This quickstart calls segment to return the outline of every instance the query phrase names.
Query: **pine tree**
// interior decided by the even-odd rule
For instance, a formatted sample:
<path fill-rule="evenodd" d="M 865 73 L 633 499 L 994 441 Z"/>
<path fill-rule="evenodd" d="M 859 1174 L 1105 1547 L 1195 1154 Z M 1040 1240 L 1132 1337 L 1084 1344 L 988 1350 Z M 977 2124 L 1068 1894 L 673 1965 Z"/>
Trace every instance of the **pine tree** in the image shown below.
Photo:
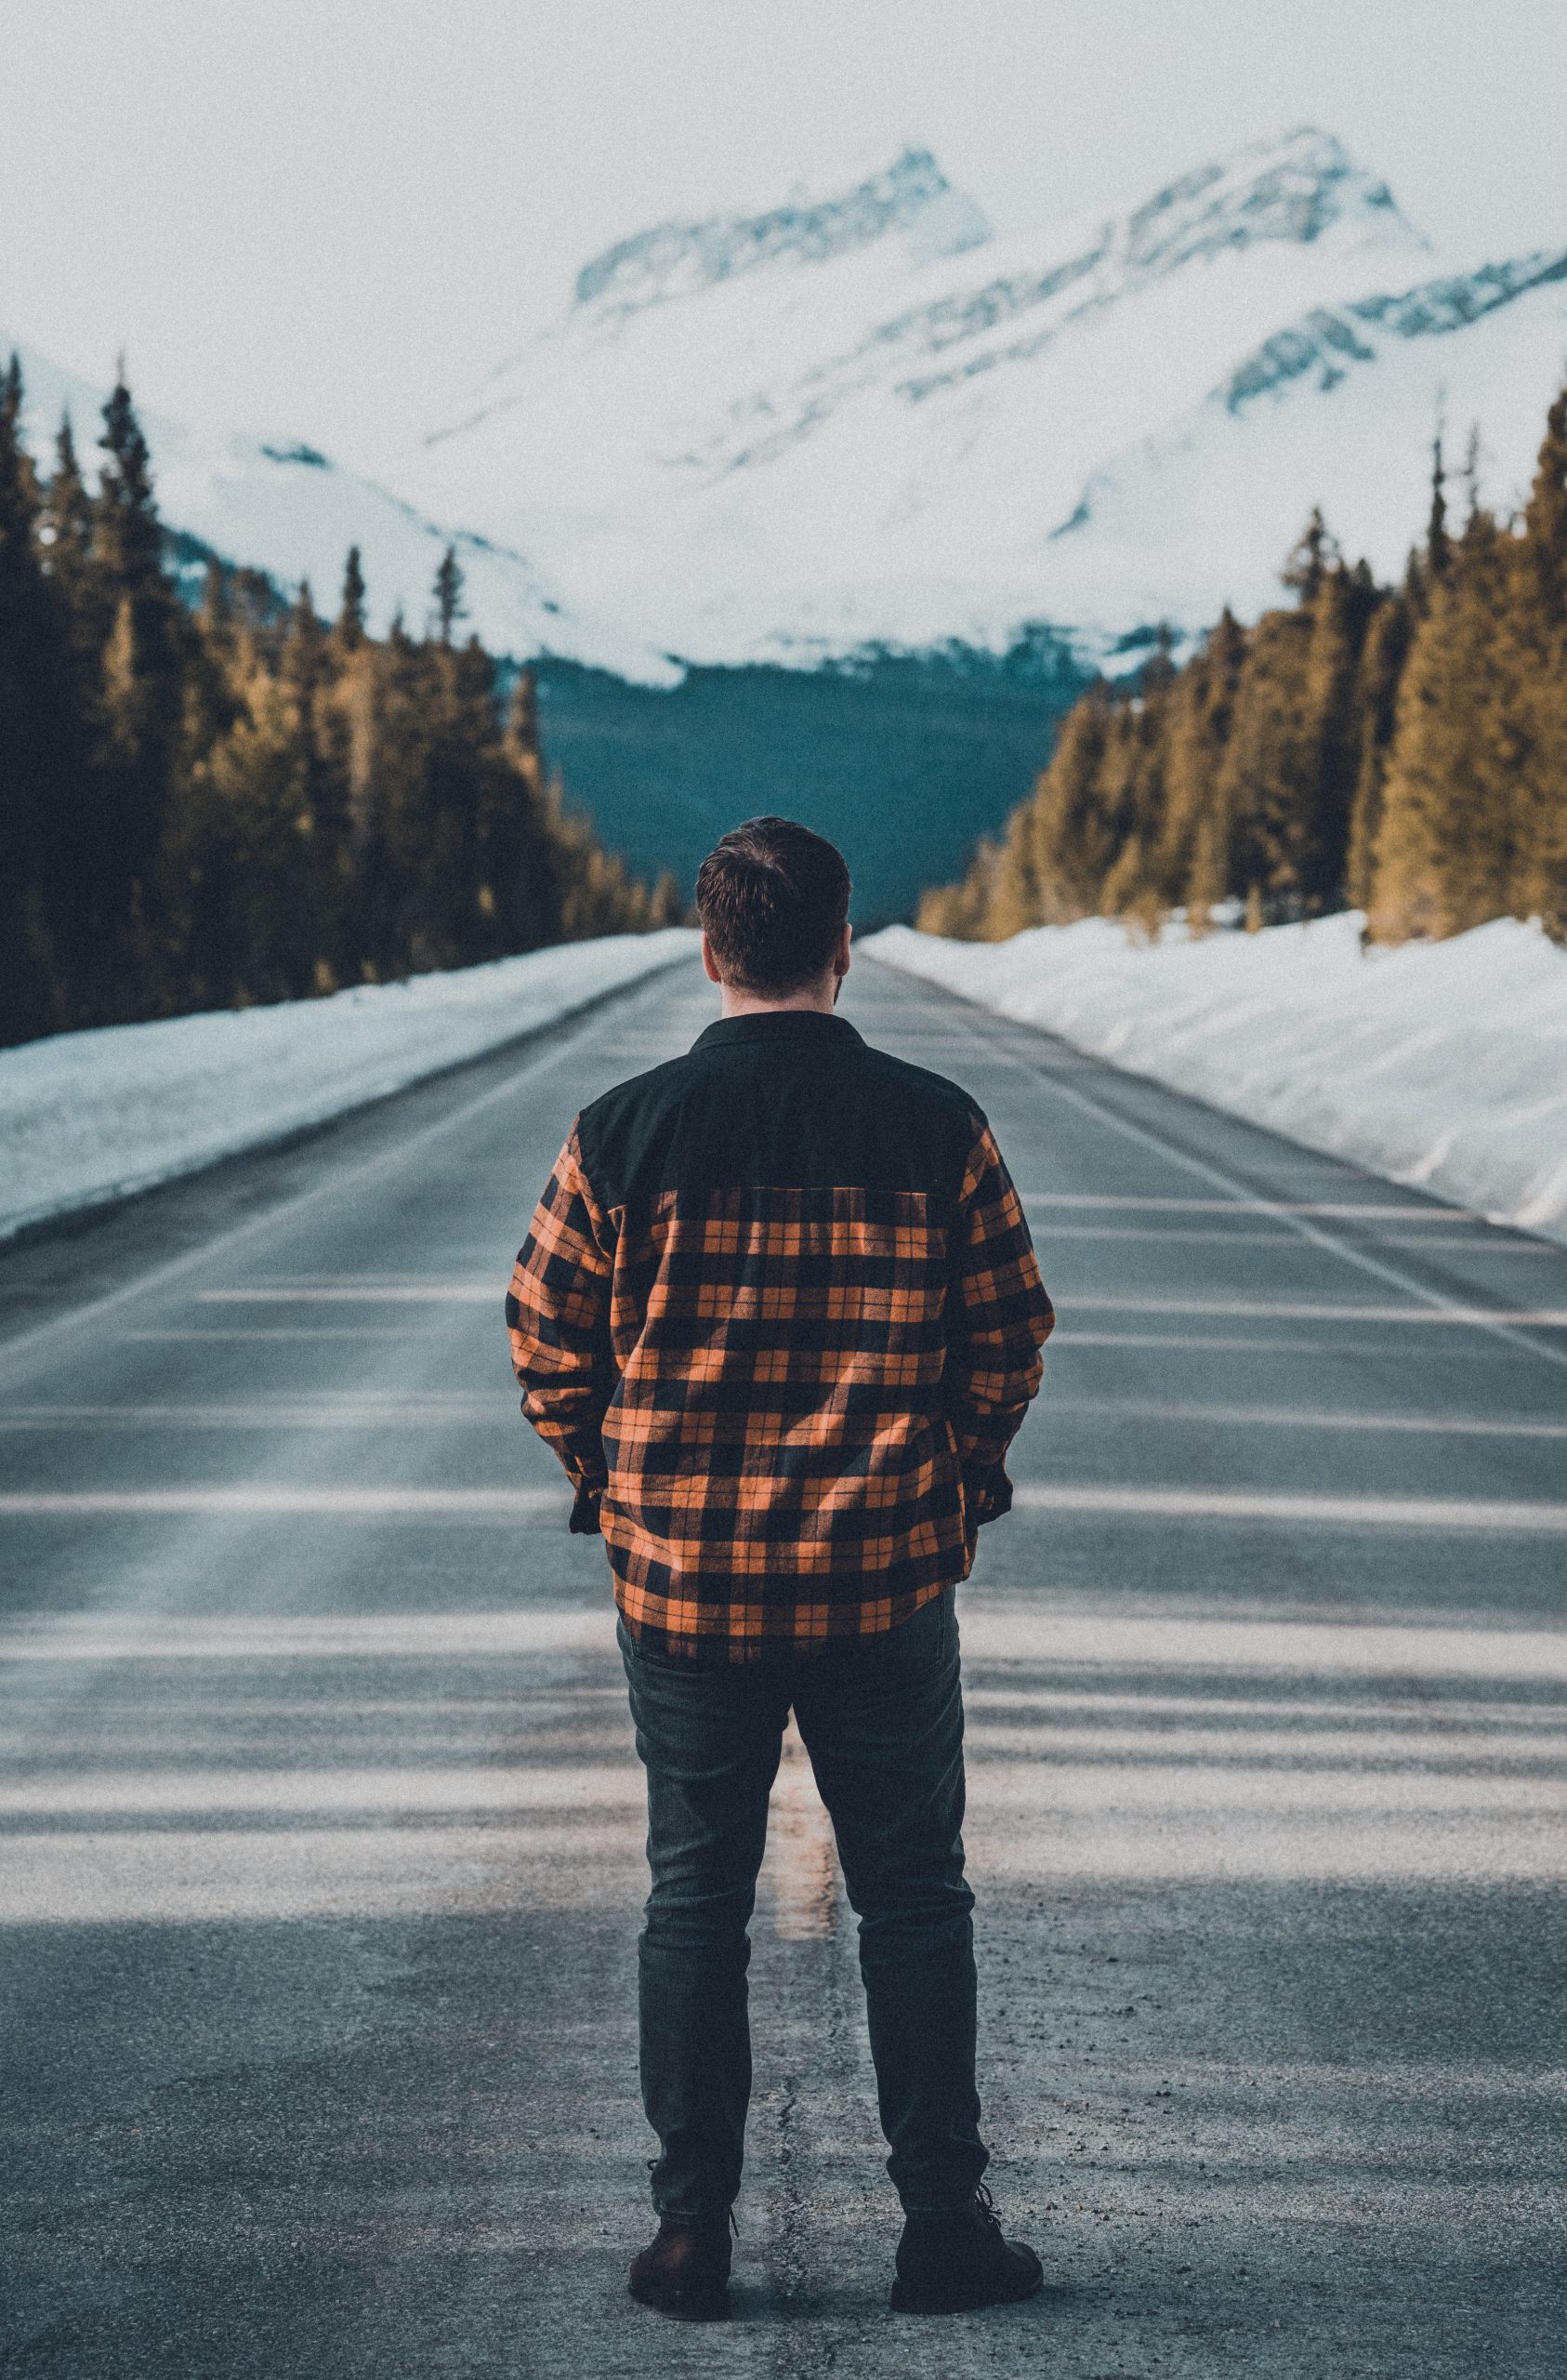
<path fill-rule="evenodd" d="M 0 377 L 0 435 L 6 442 L 8 500 L 24 508 L 30 529 L 36 523 L 39 496 L 35 468 L 23 442 L 24 380 L 19 353 L 13 350 Z"/>
<path fill-rule="evenodd" d="M 317 615 L 309 581 L 304 580 L 291 611 L 280 655 L 280 676 L 291 705 L 297 749 L 301 803 L 296 830 L 311 846 L 309 931 L 313 950 L 309 987 L 329 992 L 341 983 L 347 959 L 351 840 L 348 736 L 340 707 L 333 701 L 336 652 Z"/>
<path fill-rule="evenodd" d="M 45 493 L 39 534 L 45 571 L 63 610 L 72 644 L 83 654 L 100 650 L 109 626 L 95 588 L 93 563 L 93 509 L 80 469 L 69 412 L 63 415 L 57 438 L 55 466 Z"/>
<path fill-rule="evenodd" d="M 1140 674 L 1134 694 L 1118 707 L 1101 785 L 1101 799 L 1114 842 L 1114 855 L 1101 885 L 1099 906 L 1105 914 L 1125 919 L 1136 932 L 1154 933 L 1169 904 L 1160 879 L 1157 856 L 1166 808 L 1165 752 L 1173 679 L 1166 640 L 1162 640 L 1158 653 Z"/>
<path fill-rule="evenodd" d="M 1523 533 L 1542 618 L 1551 630 L 1567 627 L 1567 390 L 1565 386 L 1549 407 L 1545 438 L 1538 455 L 1536 469 L 1523 520 Z"/>
<path fill-rule="evenodd" d="M 1039 780 L 1034 798 L 1034 865 L 1038 877 L 1040 922 L 1065 922 L 1098 910 L 1102 885 L 1121 840 L 1109 809 L 1107 778 L 1113 742 L 1114 698 L 1103 682 L 1090 689 L 1063 721 L 1054 755 Z"/>
<path fill-rule="evenodd" d="M 928 888 L 922 892 L 915 921 L 920 932 L 957 940 L 985 940 L 985 919 L 989 912 L 989 880 L 997 848 L 992 838 L 980 838 L 964 877 L 957 883 Z"/>
<path fill-rule="evenodd" d="M 1340 563 L 1341 556 L 1337 542 L 1328 529 L 1320 507 L 1313 507 L 1306 527 L 1285 562 L 1281 576 L 1283 585 L 1295 591 L 1303 607 L 1312 604 L 1325 575 Z"/>
<path fill-rule="evenodd" d="M 46 807 L 43 858 L 45 899 L 64 984 L 79 988 L 113 921 L 104 906 L 101 853 L 107 826 L 93 757 L 101 738 L 101 658 L 112 617 L 94 558 L 93 507 L 81 470 L 69 415 L 64 414 L 57 435 L 53 470 L 44 490 L 36 534 L 51 605 L 50 633 L 59 677 L 52 737 L 54 790 Z M 67 1005 L 78 1006 L 73 991 Z"/>
<path fill-rule="evenodd" d="M 373 749 L 365 795 L 356 797 L 356 817 L 362 816 L 357 871 L 362 971 L 373 980 L 388 980 L 414 972 L 420 905 L 419 885 L 430 852 L 428 786 L 428 730 L 427 654 L 408 636 L 400 613 L 392 621 L 387 640 L 375 654 Z"/>
<path fill-rule="evenodd" d="M 144 598 L 154 587 L 162 587 L 162 536 L 153 492 L 150 451 L 137 416 L 123 370 L 103 409 L 104 430 L 99 442 L 105 456 L 95 514 L 97 558 L 116 597 Z"/>
<path fill-rule="evenodd" d="M 1517 689 L 1504 729 L 1515 758 L 1519 780 L 1519 817 L 1511 905 L 1516 915 L 1539 917 L 1558 939 L 1567 939 L 1567 394 L 1565 388 L 1551 405 L 1520 538 L 1511 549 L 1510 604 L 1504 628 L 1507 654 L 1504 681 Z"/>
<path fill-rule="evenodd" d="M 1227 897 L 1228 871 L 1223 819 L 1216 807 L 1209 807 L 1197 817 L 1180 904 L 1185 908 L 1189 932 L 1197 939 L 1211 932 L 1215 911 Z"/>
<path fill-rule="evenodd" d="M 509 695 L 501 748 L 503 766 L 500 800 L 505 825 L 490 829 L 489 864 L 496 892 L 501 926 L 510 938 L 508 947 L 530 947 L 549 938 L 552 919 L 560 915 L 562 888 L 560 859 L 552 839 L 540 738 L 536 681 L 532 669 L 519 671 Z"/>
<path fill-rule="evenodd" d="M 243 686 L 240 716 L 205 761 L 223 898 L 222 944 L 230 978 L 226 998 L 239 1004 L 298 997 L 315 989 L 314 855 L 309 839 L 306 754 L 296 706 L 287 686 L 252 649 L 251 672 Z"/>
<path fill-rule="evenodd" d="M 1467 443 L 1461 475 L 1465 495 L 1465 517 L 1467 522 L 1481 508 L 1480 487 L 1481 440 L 1479 421 L 1471 424 Z"/>
<path fill-rule="evenodd" d="M 1346 867 L 1346 892 L 1351 906 L 1363 911 L 1370 906 L 1387 760 L 1394 729 L 1399 688 L 1408 654 L 1414 622 L 1410 603 L 1402 591 L 1385 595 L 1374 613 L 1362 652 L 1354 700 L 1358 753 Z"/>
<path fill-rule="evenodd" d="M 1270 919 L 1291 918 L 1304 913 L 1315 879 L 1318 752 L 1308 687 L 1311 611 L 1267 613 L 1250 633 L 1236 686 L 1231 726 L 1217 790 L 1230 829 L 1231 859 L 1237 886 L 1256 886 Z"/>
<path fill-rule="evenodd" d="M 1037 813 L 1025 803 L 1013 812 L 999 840 L 988 844 L 984 865 L 984 886 L 981 910 L 983 939 L 1003 941 L 1040 921 L 1043 893 L 1035 861 Z"/>
<path fill-rule="evenodd" d="M 364 641 L 366 588 L 362 570 L 360 548 L 356 545 L 349 548 L 346 562 L 340 607 L 336 627 L 336 635 L 340 650 L 346 654 L 357 652 Z"/>
<path fill-rule="evenodd" d="M 1167 906 L 1184 906 L 1191 931 L 1200 935 L 1209 928 L 1209 913 L 1229 892 L 1229 818 L 1220 794 L 1223 759 L 1230 731 L 1234 694 L 1246 647 L 1244 634 L 1227 608 L 1216 628 L 1176 682 L 1168 708 L 1165 766 L 1165 804 L 1155 866 Z"/>
<path fill-rule="evenodd" d="M 1323 574 L 1312 602 L 1310 636 L 1306 656 L 1305 697 L 1311 746 L 1307 800 L 1310 813 L 1304 823 L 1299 866 L 1301 897 L 1308 914 L 1319 914 L 1343 901 L 1358 759 L 1353 704 L 1360 617 L 1351 574 L 1341 563 Z"/>
<path fill-rule="evenodd" d="M 49 603 L 36 542 L 39 509 L 36 484 L 21 438 L 23 387 L 19 359 L 14 354 L 0 379 L 0 750 L 7 763 L 5 785 L 12 802 L 24 806 L 34 799 L 33 774 L 41 764 L 45 723 L 36 716 L 33 682 L 48 641 Z M 8 841 L 19 848 L 29 843 L 32 829 L 18 826 Z"/>
<path fill-rule="evenodd" d="M 517 673 L 508 700 L 506 731 L 506 745 L 511 763 L 536 796 L 543 788 L 543 777 L 536 679 L 533 669 L 525 668 Z"/>
<path fill-rule="evenodd" d="M 1370 913 L 1371 931 L 1379 939 L 1449 935 L 1507 912 L 1516 826 L 1516 775 L 1496 729 L 1508 696 L 1498 682 L 1503 658 L 1498 625 L 1507 600 L 1507 543 L 1488 514 L 1475 513 L 1440 577 L 1433 578 L 1427 611 L 1416 628 L 1402 682 L 1376 841 Z"/>
<path fill-rule="evenodd" d="M 678 880 L 670 869 L 663 869 L 656 878 L 650 895 L 647 922 L 650 932 L 678 925 L 683 921 L 686 906 L 680 895 Z"/>
<path fill-rule="evenodd" d="M 0 379 L 0 1037 L 12 1041 L 49 1030 L 62 1019 L 64 1003 L 48 913 L 48 850 L 51 804 L 58 795 L 56 739 L 62 724 L 59 648 L 53 634 L 52 605 L 35 544 L 38 517 L 37 482 L 21 440 L 23 388 L 20 361 L 14 354 Z"/>
<path fill-rule="evenodd" d="M 162 536 L 152 487 L 150 454 L 122 374 L 105 407 L 99 489 L 93 507 L 93 558 L 111 623 L 103 654 L 100 700 L 102 800 L 100 826 L 101 880 L 96 904 L 107 929 L 92 1005 L 105 1018 L 141 1012 L 149 999 L 159 1005 L 167 995 L 156 980 L 163 953 L 153 875 L 178 767 L 186 639 L 177 598 L 162 569 Z"/>
<path fill-rule="evenodd" d="M 489 956 L 497 950 L 495 866 L 485 848 L 500 740 L 492 661 L 475 641 L 457 651 L 443 643 L 426 658 L 426 695 L 430 729 L 426 778 L 428 842 L 416 964 L 446 966 L 459 963 L 459 955 L 478 945 Z"/>
<path fill-rule="evenodd" d="M 440 644 L 447 649 L 451 646 L 456 621 L 467 615 L 463 601 L 464 576 L 456 559 L 454 546 L 448 545 L 434 580 L 434 598 Z"/>
<path fill-rule="evenodd" d="M 1442 429 L 1438 427 L 1432 447 L 1431 491 L 1425 554 L 1427 572 L 1431 582 L 1441 582 L 1446 575 L 1452 560 L 1452 543 L 1446 524 L 1447 511 L 1445 496 L 1446 476 Z"/>

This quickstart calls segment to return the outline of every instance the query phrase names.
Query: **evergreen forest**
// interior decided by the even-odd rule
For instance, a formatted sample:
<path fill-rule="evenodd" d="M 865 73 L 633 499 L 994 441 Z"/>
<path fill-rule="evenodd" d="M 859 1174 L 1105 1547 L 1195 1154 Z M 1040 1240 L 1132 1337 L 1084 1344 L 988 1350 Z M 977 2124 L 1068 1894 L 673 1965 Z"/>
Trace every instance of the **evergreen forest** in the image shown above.
<path fill-rule="evenodd" d="M 0 378 L 0 1043 L 76 1028 L 315 994 L 494 959 L 547 943 L 667 923 L 681 910 L 672 878 L 650 889 L 632 879 L 544 777 L 532 675 L 515 675 L 503 697 L 503 671 L 475 638 L 462 639 L 463 578 L 453 550 L 440 562 L 427 624 L 369 636 L 359 553 L 349 552 L 336 617 L 321 619 L 308 584 L 289 605 L 264 576 L 209 560 L 199 611 L 182 602 L 155 500 L 148 448 L 123 376 L 104 409 L 96 485 L 84 471 L 67 417 L 46 474 L 22 441 L 23 380 L 16 359 Z"/>
<path fill-rule="evenodd" d="M 1529 499 L 1516 518 L 1502 518 L 1480 501 L 1474 438 L 1455 507 L 1438 436 L 1429 521 L 1399 587 L 1378 586 L 1365 562 L 1349 565 L 1316 512 L 1284 572 L 1292 601 L 1244 628 L 1227 612 L 1183 667 L 1174 667 L 1166 640 L 1131 681 L 1094 683 L 1065 717 L 1052 758 L 997 840 L 981 842 L 963 881 L 926 892 L 917 918 L 926 932 L 995 941 L 1031 926 L 1105 914 L 1147 933 L 1177 911 L 1204 932 L 1225 903 L 1251 927 L 1357 907 L 1377 941 L 1446 937 L 1497 917 L 1537 918 L 1556 939 L 1567 939 L 1567 390 L 1551 406 Z"/>

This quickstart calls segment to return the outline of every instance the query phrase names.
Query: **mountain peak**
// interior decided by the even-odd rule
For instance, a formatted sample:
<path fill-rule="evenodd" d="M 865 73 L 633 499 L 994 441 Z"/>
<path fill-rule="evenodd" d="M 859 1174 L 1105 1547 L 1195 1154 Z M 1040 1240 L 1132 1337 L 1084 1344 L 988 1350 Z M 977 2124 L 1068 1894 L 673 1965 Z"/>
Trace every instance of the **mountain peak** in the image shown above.
<path fill-rule="evenodd" d="M 782 204 L 758 214 L 667 221 L 613 245 L 582 268 L 575 284 L 576 304 L 617 314 L 633 311 L 771 264 L 810 264 L 869 245 L 892 231 L 902 232 L 915 260 L 960 252 L 990 238 L 990 227 L 978 205 L 950 184 L 928 149 L 910 144 L 893 162 L 823 196 L 797 190 Z"/>
<path fill-rule="evenodd" d="M 1126 218 L 1125 230 L 1126 263 L 1146 271 L 1165 271 L 1193 258 L 1269 242 L 1311 245 L 1336 227 L 1375 237 L 1419 241 L 1386 185 L 1363 172 L 1336 138 L 1312 126 L 1301 126 L 1275 140 L 1247 144 L 1223 160 L 1196 169 L 1162 190 Z"/>
<path fill-rule="evenodd" d="M 583 274 L 580 303 L 497 370 L 428 454 L 417 479 L 428 518 L 471 521 L 538 565 L 578 616 L 617 619 L 646 646 L 714 665 L 964 640 L 1004 651 L 1024 622 L 1070 623 L 1089 641 L 1165 615 L 1184 625 L 1272 599 L 1277 561 L 1319 500 L 1381 569 L 1398 569 L 1422 503 L 1436 389 L 1445 385 L 1448 417 L 1481 420 L 1500 485 L 1529 470 L 1544 409 L 1560 381 L 1567 265 L 1557 248 L 1467 273 L 1439 264 L 1378 178 L 1328 132 L 1310 125 L 1215 156 L 1072 216 L 981 243 L 966 202 L 922 143 L 823 177 L 773 201 L 660 224 L 604 253 Z"/>

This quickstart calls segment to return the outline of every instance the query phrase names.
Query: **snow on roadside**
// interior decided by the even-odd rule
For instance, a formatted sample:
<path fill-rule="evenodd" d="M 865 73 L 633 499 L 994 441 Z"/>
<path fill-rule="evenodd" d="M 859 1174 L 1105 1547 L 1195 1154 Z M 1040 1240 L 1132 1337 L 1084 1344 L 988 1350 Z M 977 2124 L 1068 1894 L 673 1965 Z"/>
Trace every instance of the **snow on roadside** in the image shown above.
<path fill-rule="evenodd" d="M 1190 939 L 1182 926 L 1167 926 L 1156 945 L 1136 945 L 1118 924 L 1099 919 L 1026 931 L 1002 945 L 953 942 L 894 925 L 863 945 L 875 958 L 952 989 L 997 1012 L 1047 1030 L 1089 1053 L 1386 1176 L 1507 1223 L 1567 1242 L 1567 955 L 1535 928 L 1503 919 L 1446 942 L 1362 950 L 1360 913 L 1345 913 L 1307 924 Z"/>
<path fill-rule="evenodd" d="M 329 997 L 66 1034 L 0 1051 L 0 1241 L 33 1222 L 103 1203 L 326 1120 L 568 1015 L 588 1002 L 696 950 L 698 936 L 676 929 L 560 945 L 481 966 L 350 989 Z"/>

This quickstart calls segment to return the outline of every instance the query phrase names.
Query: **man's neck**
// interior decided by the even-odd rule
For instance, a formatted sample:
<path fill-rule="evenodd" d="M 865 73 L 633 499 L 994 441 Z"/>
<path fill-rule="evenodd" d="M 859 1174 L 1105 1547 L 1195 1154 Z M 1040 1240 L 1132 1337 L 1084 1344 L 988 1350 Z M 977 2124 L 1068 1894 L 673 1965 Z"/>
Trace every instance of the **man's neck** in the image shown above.
<path fill-rule="evenodd" d="M 782 1012 L 813 1012 L 831 1015 L 835 1008 L 840 979 L 834 975 L 824 983 L 811 985 L 785 998 L 767 998 L 737 989 L 726 983 L 720 985 L 722 1019 Z"/>

